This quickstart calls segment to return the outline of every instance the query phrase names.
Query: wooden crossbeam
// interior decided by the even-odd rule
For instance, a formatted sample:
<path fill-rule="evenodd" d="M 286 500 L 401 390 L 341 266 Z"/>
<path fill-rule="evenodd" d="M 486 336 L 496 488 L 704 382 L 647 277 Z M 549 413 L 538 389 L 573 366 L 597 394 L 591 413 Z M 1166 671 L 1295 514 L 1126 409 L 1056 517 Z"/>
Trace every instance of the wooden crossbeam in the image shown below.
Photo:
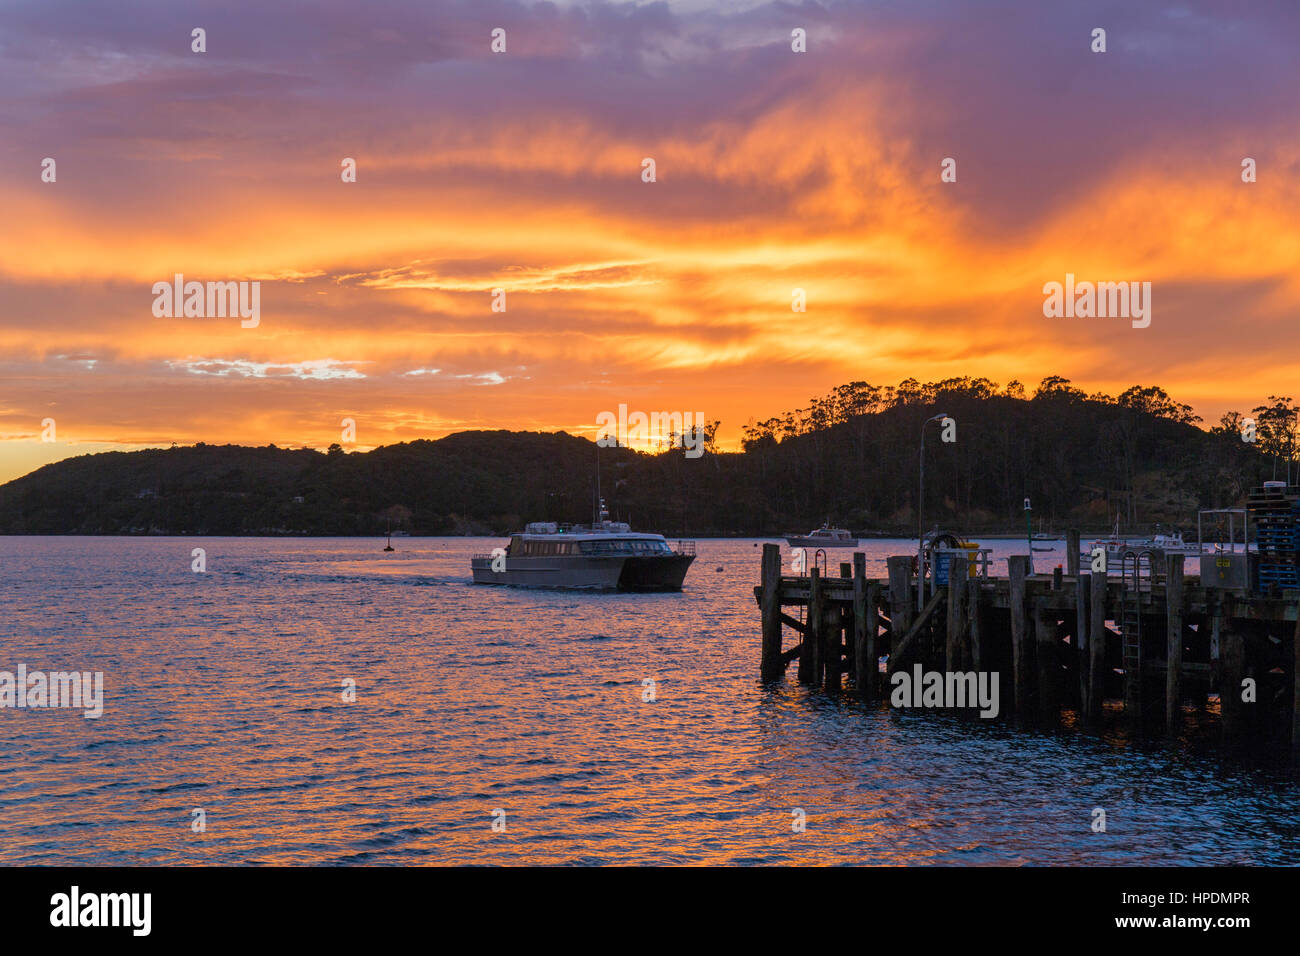
<path fill-rule="evenodd" d="M 789 626 L 801 634 L 806 633 L 807 628 L 805 623 L 801 622 L 790 615 L 783 612 L 780 615 L 780 620 L 785 624 Z"/>
<path fill-rule="evenodd" d="M 940 590 L 935 593 L 914 622 L 890 658 L 889 665 L 889 673 L 891 674 L 906 661 L 908 654 L 912 651 L 915 638 L 924 628 L 935 611 L 943 602 L 946 595 L 944 591 Z"/>

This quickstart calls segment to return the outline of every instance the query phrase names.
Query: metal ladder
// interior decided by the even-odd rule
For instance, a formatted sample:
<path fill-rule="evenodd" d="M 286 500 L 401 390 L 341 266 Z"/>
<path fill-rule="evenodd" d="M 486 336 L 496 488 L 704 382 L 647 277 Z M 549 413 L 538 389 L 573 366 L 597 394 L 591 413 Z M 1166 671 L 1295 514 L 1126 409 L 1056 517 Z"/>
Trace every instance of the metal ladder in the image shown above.
<path fill-rule="evenodd" d="M 1121 613 L 1122 665 L 1127 679 L 1132 675 L 1140 675 L 1142 663 L 1141 643 L 1142 629 L 1141 621 L 1142 595 L 1144 591 L 1150 592 L 1152 569 L 1152 552 L 1145 550 L 1138 552 L 1128 550 L 1121 557 Z M 1144 562 L 1147 574 L 1144 586 L 1142 573 Z"/>

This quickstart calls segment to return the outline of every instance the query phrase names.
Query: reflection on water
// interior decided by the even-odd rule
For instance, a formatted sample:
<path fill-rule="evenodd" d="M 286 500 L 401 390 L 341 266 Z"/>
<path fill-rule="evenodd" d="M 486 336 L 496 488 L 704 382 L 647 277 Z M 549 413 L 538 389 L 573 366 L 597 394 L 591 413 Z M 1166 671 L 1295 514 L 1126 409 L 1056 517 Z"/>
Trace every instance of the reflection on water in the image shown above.
<path fill-rule="evenodd" d="M 500 542 L 479 539 L 400 539 L 387 555 L 381 539 L 0 538 L 0 668 L 103 670 L 106 713 L 96 721 L 72 711 L 0 710 L 0 861 L 51 863 L 941 863 L 945 864 L 1296 863 L 1300 858 L 1297 792 L 1287 774 L 1162 745 L 1075 733 L 1033 734 L 982 721 L 865 708 L 848 693 L 836 699 L 787 681 L 766 688 L 758 682 L 757 548 L 753 541 L 704 541 L 682 594 L 600 595 L 505 590 L 469 585 L 469 556 Z M 908 543 L 882 542 L 869 546 L 873 574 Z M 189 571 L 194 546 L 207 548 L 207 574 Z M 1094 806 L 1107 810 L 1107 833 L 1089 829 Z M 195 808 L 206 811 L 206 833 L 189 829 Z M 495 809 L 506 810 L 506 832 L 491 831 Z M 342 700 L 343 680 L 356 681 L 356 703 Z M 795 809 L 806 813 L 807 831 L 792 832 Z M 1045 568 L 1064 561 L 1062 554 L 1034 556 Z"/>

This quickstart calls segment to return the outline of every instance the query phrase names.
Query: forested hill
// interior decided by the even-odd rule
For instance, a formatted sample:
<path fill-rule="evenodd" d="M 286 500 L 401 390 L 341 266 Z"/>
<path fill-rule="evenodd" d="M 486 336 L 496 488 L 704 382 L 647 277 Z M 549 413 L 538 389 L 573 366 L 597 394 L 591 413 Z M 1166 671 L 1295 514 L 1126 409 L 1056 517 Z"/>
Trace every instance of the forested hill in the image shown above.
<path fill-rule="evenodd" d="M 1237 505 L 1260 480 L 1285 476 L 1300 413 L 1284 398 L 1257 409 L 1259 441 L 1243 442 L 1236 412 L 1210 431 L 1159 388 L 1133 388 L 1117 398 L 1086 394 L 1053 377 L 1028 398 L 1015 382 L 1002 389 L 984 379 L 880 387 L 851 382 L 799 411 L 745 427 L 744 452 L 686 457 L 680 448 L 649 455 L 618 447 L 599 451 L 602 491 L 614 516 L 669 535 L 770 534 L 807 530 L 825 520 L 858 532 L 915 533 L 919 440 L 925 420 L 942 412 L 954 421 L 946 443 L 941 423 L 926 430 L 926 522 L 970 533 L 1024 528 L 1023 498 L 1032 498 L 1035 530 L 1076 525 L 1087 531 L 1106 531 L 1119 513 L 1130 531 L 1160 523 L 1194 529 L 1197 508 Z M 64 459 L 0 487 L 0 533 L 142 533 L 376 535 L 390 525 L 414 534 L 505 533 L 533 520 L 586 521 L 592 515 L 597 454 L 594 442 L 561 433 L 478 431 L 356 452 L 203 445 Z"/>

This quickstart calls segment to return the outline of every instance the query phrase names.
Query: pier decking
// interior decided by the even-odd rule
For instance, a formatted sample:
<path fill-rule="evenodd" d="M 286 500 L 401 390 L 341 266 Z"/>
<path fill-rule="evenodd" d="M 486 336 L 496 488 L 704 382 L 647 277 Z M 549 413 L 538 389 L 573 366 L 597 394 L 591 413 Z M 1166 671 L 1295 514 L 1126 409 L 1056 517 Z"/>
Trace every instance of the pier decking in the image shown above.
<path fill-rule="evenodd" d="M 1008 557 L 1006 577 L 968 577 L 967 561 L 953 560 L 947 581 L 936 588 L 925 578 L 919 603 L 913 554 L 888 558 L 888 579 L 869 579 L 861 551 L 832 578 L 814 566 L 807 575 L 783 575 L 780 545 L 764 544 L 761 583 L 754 592 L 762 613 L 761 677 L 778 680 L 796 660 L 799 682 L 839 691 L 847 678 L 868 701 L 888 696 L 892 674 L 919 663 L 932 672 L 997 672 L 1002 712 L 1042 725 L 1056 724 L 1065 709 L 1074 711 L 1086 724 L 1099 723 L 1108 700 L 1122 701 L 1124 716 L 1137 728 L 1181 732 L 1186 703 L 1204 707 L 1210 694 L 1218 694 L 1224 736 L 1276 737 L 1300 753 L 1300 641 L 1296 640 L 1300 592 L 1253 593 L 1248 589 L 1204 586 L 1198 577 L 1185 575 L 1183 555 L 1161 557 L 1144 577 L 1080 573 L 1077 531 L 1071 533 L 1068 553 L 1075 558 L 1051 574 L 1029 574 L 1029 556 Z M 788 628 L 798 640 L 787 648 L 783 635 Z"/>

